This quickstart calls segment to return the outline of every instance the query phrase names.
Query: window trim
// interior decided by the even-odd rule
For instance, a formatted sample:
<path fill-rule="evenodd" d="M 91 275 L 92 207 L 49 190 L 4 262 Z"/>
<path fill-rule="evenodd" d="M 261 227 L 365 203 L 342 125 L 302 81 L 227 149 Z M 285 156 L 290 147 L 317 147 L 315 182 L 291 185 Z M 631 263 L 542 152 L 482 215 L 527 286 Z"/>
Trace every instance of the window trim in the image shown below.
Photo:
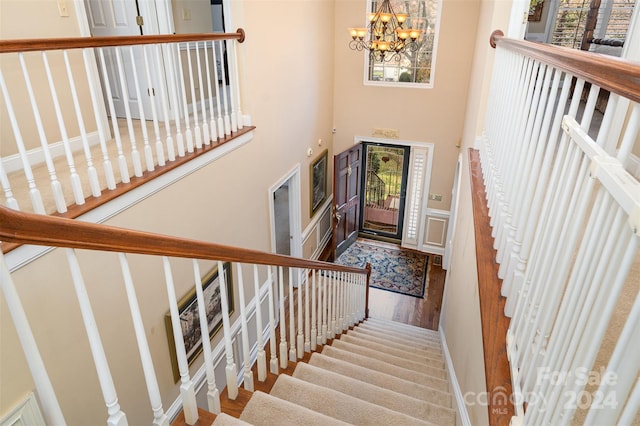
<path fill-rule="evenodd" d="M 432 53 L 430 80 L 428 83 L 399 82 L 379 81 L 369 80 L 368 78 L 370 62 L 370 58 L 369 54 L 365 49 L 364 53 L 363 84 L 366 86 L 388 87 L 414 89 L 433 89 L 435 85 L 437 50 L 439 38 L 439 34 L 442 12 L 443 0 L 426 0 L 429 1 L 434 1 L 437 5 L 437 10 L 434 27 Z M 375 0 L 366 0 L 364 17 L 368 15 L 371 4 Z"/>

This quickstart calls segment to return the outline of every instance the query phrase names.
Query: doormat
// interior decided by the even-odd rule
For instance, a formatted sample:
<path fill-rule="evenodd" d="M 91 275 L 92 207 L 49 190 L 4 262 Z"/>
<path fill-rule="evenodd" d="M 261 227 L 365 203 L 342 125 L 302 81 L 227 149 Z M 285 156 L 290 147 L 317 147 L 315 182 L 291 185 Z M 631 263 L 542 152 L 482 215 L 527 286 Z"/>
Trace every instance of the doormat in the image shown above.
<path fill-rule="evenodd" d="M 338 257 L 335 263 L 347 266 L 364 267 L 368 261 L 371 265 L 372 270 L 369 286 L 416 297 L 423 297 L 428 277 L 428 255 L 416 251 L 404 249 L 398 245 L 363 239 L 358 239 Z"/>

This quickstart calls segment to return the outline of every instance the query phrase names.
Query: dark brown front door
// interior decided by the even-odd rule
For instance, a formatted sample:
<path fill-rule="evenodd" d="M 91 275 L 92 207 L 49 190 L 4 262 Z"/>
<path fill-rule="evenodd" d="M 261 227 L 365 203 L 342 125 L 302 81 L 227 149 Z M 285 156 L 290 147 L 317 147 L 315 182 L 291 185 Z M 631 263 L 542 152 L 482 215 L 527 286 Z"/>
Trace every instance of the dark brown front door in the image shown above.
<path fill-rule="evenodd" d="M 348 247 L 355 241 L 358 235 L 360 208 L 361 164 L 362 147 L 360 144 L 344 152 L 334 156 L 334 171 L 333 231 L 332 239 L 334 260 Z"/>

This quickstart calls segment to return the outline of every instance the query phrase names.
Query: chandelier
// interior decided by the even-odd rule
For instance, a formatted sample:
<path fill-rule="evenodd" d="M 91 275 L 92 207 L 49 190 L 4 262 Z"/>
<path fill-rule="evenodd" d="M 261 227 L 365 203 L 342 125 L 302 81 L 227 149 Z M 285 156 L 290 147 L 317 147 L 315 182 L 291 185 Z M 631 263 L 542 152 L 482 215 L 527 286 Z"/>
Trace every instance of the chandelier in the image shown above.
<path fill-rule="evenodd" d="M 376 12 L 369 14 L 369 25 L 365 28 L 348 28 L 352 39 L 349 43 L 349 47 L 353 50 L 361 51 L 368 50 L 370 55 L 370 59 L 382 62 L 398 57 L 400 53 L 418 50 L 419 46 L 416 42 L 422 33 L 421 29 L 403 28 L 408 18 L 408 14 L 404 13 L 395 13 L 391 5 L 390 0 L 383 0 Z"/>

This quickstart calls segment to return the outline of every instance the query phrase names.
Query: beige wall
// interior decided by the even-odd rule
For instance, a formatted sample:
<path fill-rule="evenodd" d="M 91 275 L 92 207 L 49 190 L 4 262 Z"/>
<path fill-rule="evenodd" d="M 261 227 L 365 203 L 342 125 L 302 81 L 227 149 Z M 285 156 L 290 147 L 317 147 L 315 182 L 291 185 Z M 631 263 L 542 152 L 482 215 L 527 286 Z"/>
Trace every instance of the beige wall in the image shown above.
<path fill-rule="evenodd" d="M 451 189 L 464 118 L 480 2 L 461 0 L 443 0 L 435 68 L 434 87 L 430 89 L 415 89 L 367 86 L 363 85 L 364 65 L 364 54 L 349 50 L 347 28 L 364 20 L 365 2 L 358 0 L 338 0 L 336 4 L 335 35 L 335 60 L 334 121 L 337 131 L 334 141 L 336 152 L 340 152 L 352 145 L 354 136 L 370 136 L 374 128 L 389 128 L 399 130 L 399 139 L 435 143 L 430 192 L 444 195 L 441 202 L 429 201 L 429 207 L 448 210 L 451 202 Z"/>
<path fill-rule="evenodd" d="M 271 185 L 287 174 L 295 164 L 299 164 L 301 169 L 302 230 L 310 223 L 309 188 L 309 166 L 324 149 L 329 149 L 329 160 L 333 154 L 331 129 L 333 121 L 332 109 L 334 80 L 333 73 L 333 38 L 327 36 L 327 23 L 333 20 L 333 2 L 325 0 L 299 1 L 282 1 L 248 0 L 235 11 L 234 19 L 247 30 L 247 37 L 239 54 L 243 69 L 241 74 L 247 83 L 243 91 L 244 100 L 243 107 L 245 113 L 250 113 L 261 142 L 251 146 L 257 161 L 245 170 L 256 171 L 260 169 L 265 183 Z M 268 17 L 279 19 L 286 16 L 286 25 L 276 26 Z M 328 175 L 330 180 L 332 175 L 332 162 L 330 159 Z M 313 149 L 313 154 L 307 157 L 308 148 Z"/>

